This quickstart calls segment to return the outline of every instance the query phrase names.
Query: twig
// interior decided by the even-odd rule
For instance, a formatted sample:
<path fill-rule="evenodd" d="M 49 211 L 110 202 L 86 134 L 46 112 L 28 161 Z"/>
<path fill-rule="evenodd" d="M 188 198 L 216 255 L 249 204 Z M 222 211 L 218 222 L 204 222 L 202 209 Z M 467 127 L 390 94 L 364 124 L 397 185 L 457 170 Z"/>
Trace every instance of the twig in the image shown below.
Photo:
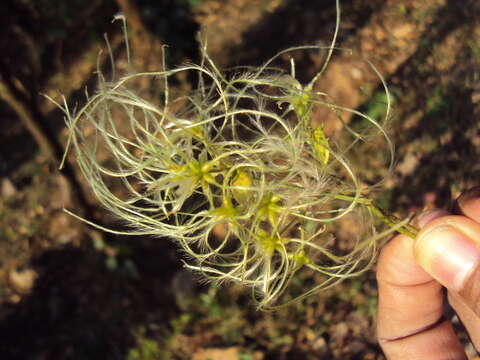
<path fill-rule="evenodd" d="M 16 97 L 2 79 L 0 81 L 0 98 L 12 108 L 18 116 L 22 123 L 32 136 L 42 151 L 52 160 L 58 160 L 56 146 L 47 136 L 42 128 L 35 120 L 31 110 L 21 101 Z"/>
<path fill-rule="evenodd" d="M 42 152 L 46 154 L 49 160 L 58 165 L 60 162 L 62 152 L 62 147 L 53 136 L 48 136 L 48 130 L 43 127 L 40 120 L 41 114 L 33 108 L 27 104 L 26 100 L 20 99 L 9 86 L 7 82 L 0 75 L 0 99 L 14 110 L 21 122 L 37 143 Z M 58 175 L 64 179 L 70 193 L 75 194 L 80 213 L 83 213 L 88 218 L 91 213 L 89 206 L 80 184 L 76 177 L 74 172 L 71 167 L 67 165 L 62 173 Z"/>

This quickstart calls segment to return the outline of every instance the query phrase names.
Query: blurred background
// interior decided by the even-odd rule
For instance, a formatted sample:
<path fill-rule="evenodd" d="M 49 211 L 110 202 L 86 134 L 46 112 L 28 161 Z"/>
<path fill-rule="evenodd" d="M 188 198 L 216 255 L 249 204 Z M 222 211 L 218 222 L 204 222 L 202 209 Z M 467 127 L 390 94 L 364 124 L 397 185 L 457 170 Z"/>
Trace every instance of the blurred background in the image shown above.
<path fill-rule="evenodd" d="M 99 232 L 63 212 L 64 207 L 97 223 L 117 226 L 108 213 L 99 207 L 76 167 L 74 156 L 68 158 L 65 170 L 57 171 L 67 138 L 62 113 L 42 95 L 47 95 L 58 101 L 63 93 L 71 106 L 82 105 L 85 88 L 94 91 L 97 65 L 108 70 L 104 33 L 108 36 L 119 69 L 126 69 L 125 50 L 120 23 L 111 23 L 115 14 L 123 12 L 128 20 L 135 70 L 161 70 L 161 47 L 168 44 L 168 67 L 198 59 L 196 36 L 201 29 L 208 42 L 210 55 L 223 68 L 239 65 L 258 65 L 285 47 L 311 44 L 328 45 L 335 27 L 335 0 L 269 0 L 1 0 L 0 8 L 0 339 L 1 359 L 114 359 L 137 360 L 190 359 L 199 360 L 384 359 L 375 339 L 376 289 L 374 270 L 275 313 L 258 312 L 251 303 L 249 290 L 230 284 L 219 287 L 202 283 L 182 267 L 181 256 L 173 243 L 165 239 L 119 237 Z M 402 218 L 431 206 L 448 208 L 461 191 L 478 184 L 480 173 L 480 2 L 473 0 L 341 0 L 342 15 L 338 45 L 354 52 L 338 51 L 316 88 L 330 94 L 339 105 L 356 108 L 377 119 L 385 115 L 385 96 L 377 76 L 367 67 L 364 58 L 368 58 L 385 78 L 393 97 L 393 112 L 388 129 L 396 145 L 397 164 L 376 197 L 378 202 Z M 320 68 L 325 54 L 313 50 L 296 58 L 298 78 L 308 81 Z M 358 162 L 373 177 L 386 175 L 380 161 L 376 163 L 375 149 L 367 149 Z M 193 86 L 192 79 L 180 78 L 173 86 L 185 90 Z M 315 279 L 299 279 L 294 286 L 302 286 Z M 328 114 L 317 112 L 313 116 L 323 122 Z M 148 91 L 153 84 L 138 84 Z M 468 352 L 473 352 L 463 335 Z"/>

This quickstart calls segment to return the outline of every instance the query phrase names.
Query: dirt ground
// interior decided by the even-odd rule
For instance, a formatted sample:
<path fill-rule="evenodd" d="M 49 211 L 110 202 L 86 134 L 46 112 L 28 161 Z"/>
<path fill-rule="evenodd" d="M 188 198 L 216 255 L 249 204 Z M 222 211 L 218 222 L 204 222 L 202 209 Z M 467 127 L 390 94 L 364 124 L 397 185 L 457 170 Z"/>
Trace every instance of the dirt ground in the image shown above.
<path fill-rule="evenodd" d="M 108 68 L 103 34 L 107 32 L 120 68 L 125 67 L 125 55 L 118 24 L 110 24 L 120 4 L 110 0 L 60 2 L 7 0 L 0 5 L 2 23 L 0 73 L 0 353 L 4 359 L 124 359 L 128 360 L 183 359 L 205 360 L 384 359 L 375 337 L 376 292 L 375 269 L 276 313 L 261 312 L 252 307 L 249 291 L 234 285 L 205 285 L 183 268 L 178 249 L 170 240 L 109 235 L 94 229 L 63 212 L 64 207 L 103 225 L 121 226 L 99 205 L 70 156 L 67 168 L 59 173 L 58 164 L 68 136 L 61 112 L 40 94 L 46 94 L 56 99 L 64 93 L 69 104 L 82 103 L 85 86 L 94 89 L 97 58 L 103 68 Z M 480 177 L 480 5 L 476 0 L 341 0 L 342 15 L 338 46 L 354 51 L 338 51 L 316 88 L 329 93 L 339 104 L 361 110 L 373 117 L 383 116 L 385 101 L 379 79 L 365 64 L 368 58 L 383 76 L 393 96 L 393 112 L 388 129 L 396 146 L 396 166 L 376 195 L 378 203 L 403 218 L 430 206 L 449 208 L 460 192 L 478 184 Z M 150 44 L 137 50 L 149 53 L 136 59 L 136 66 L 151 70 L 161 66 L 158 55 L 163 44 L 168 45 L 168 66 L 198 59 L 196 36 L 201 29 L 213 59 L 223 68 L 241 65 L 259 65 L 275 53 L 290 46 L 329 43 L 335 26 L 335 1 L 253 0 L 139 0 L 136 4 Z M 298 77 L 306 82 L 320 69 L 325 53 L 305 52 L 295 59 Z M 366 148 L 357 163 L 364 176 L 374 180 L 386 174 L 373 149 Z M 456 324 L 470 356 L 475 354 L 457 320 Z M 327 123 L 330 115 L 319 110 L 312 120 Z M 191 86 L 189 79 L 179 79 L 178 88 Z M 286 67 L 290 59 L 282 59 Z"/>

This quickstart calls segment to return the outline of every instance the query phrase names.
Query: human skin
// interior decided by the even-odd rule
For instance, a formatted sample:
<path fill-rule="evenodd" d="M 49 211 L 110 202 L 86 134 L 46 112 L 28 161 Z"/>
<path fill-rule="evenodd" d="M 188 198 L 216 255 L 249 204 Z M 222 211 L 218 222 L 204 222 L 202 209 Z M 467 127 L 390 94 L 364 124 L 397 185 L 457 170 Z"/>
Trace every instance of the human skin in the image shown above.
<path fill-rule="evenodd" d="M 416 224 L 421 230 L 416 239 L 401 235 L 396 236 L 382 250 L 379 259 L 377 277 L 379 293 L 379 302 L 377 324 L 377 332 L 380 345 L 389 360 L 405 359 L 414 360 L 463 360 L 467 358 L 449 319 L 444 318 L 444 305 L 447 298 L 467 330 L 476 349 L 480 349 L 480 188 L 475 188 L 463 194 L 457 201 L 454 215 L 439 209 L 427 211 L 418 217 Z"/>

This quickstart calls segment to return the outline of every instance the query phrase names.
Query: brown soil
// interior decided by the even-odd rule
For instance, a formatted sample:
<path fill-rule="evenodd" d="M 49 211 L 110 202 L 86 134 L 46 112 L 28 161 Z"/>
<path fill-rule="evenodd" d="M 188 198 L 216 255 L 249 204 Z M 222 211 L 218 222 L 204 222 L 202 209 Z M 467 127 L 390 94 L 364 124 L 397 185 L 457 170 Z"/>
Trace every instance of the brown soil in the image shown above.
<path fill-rule="evenodd" d="M 250 303 L 248 290 L 227 284 L 220 288 L 199 284 L 191 274 L 182 272 L 181 257 L 173 243 L 167 239 L 127 238 L 100 233 L 61 211 L 64 207 L 102 224 L 123 227 L 99 206 L 73 164 L 72 174 L 59 175 L 56 161 L 40 151 L 31 135 L 20 123 L 16 112 L 4 99 L 0 103 L 0 291 L 0 352 L 7 359 L 240 359 L 384 359 L 375 337 L 376 288 L 373 271 L 276 313 L 259 313 Z M 379 202 L 403 217 L 428 206 L 448 207 L 460 191 L 478 184 L 480 141 L 480 84 L 479 7 L 477 1 L 433 0 L 343 0 L 339 45 L 354 52 L 338 51 L 317 88 L 330 94 L 340 105 L 356 108 L 375 116 L 382 106 L 381 84 L 364 59 L 369 58 L 387 82 L 394 97 L 394 113 L 389 130 L 397 147 L 397 165 L 378 195 Z M 55 143 L 65 144 L 62 114 L 41 96 L 40 92 L 58 99 L 58 90 L 66 95 L 68 103 L 81 102 L 85 86 L 94 90 L 98 49 L 103 48 L 103 32 L 107 31 L 121 68 L 124 51 L 119 30 L 109 22 L 117 10 L 113 2 L 95 1 L 86 9 L 79 0 L 55 8 L 52 1 L 4 2 L 0 17 L 6 29 L 1 40 L 0 77 Z M 195 8 L 187 1 L 163 0 L 159 2 L 144 0 L 137 2 L 146 28 L 157 41 L 154 51 L 158 53 L 160 44 L 169 44 L 170 62 L 195 61 L 195 33 L 204 26 L 212 57 L 223 67 L 260 64 L 278 51 L 293 45 L 328 44 L 335 24 L 334 1 L 240 0 L 204 0 Z M 298 76 L 306 82 L 319 69 L 325 54 L 307 51 L 296 58 Z M 365 160 L 358 165 L 373 179 L 385 175 L 372 149 L 365 149 Z M 329 123 L 327 113 L 316 112 L 315 121 Z M 108 69 L 106 54 L 100 56 L 100 67 Z M 189 79 L 180 79 L 178 86 L 190 86 Z M 326 127 L 331 136 L 342 129 Z M 148 67 L 156 66 L 150 57 Z M 289 59 L 281 59 L 287 67 Z"/>

